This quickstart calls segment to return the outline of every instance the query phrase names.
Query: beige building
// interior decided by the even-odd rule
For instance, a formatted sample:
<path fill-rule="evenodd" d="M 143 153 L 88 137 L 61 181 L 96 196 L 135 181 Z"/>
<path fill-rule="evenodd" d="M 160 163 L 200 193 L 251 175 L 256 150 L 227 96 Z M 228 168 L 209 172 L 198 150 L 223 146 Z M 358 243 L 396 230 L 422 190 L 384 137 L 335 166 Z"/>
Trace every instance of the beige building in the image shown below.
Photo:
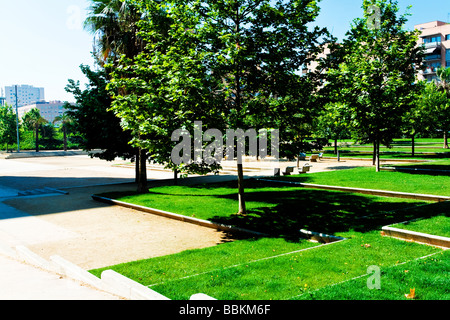
<path fill-rule="evenodd" d="M 40 111 L 40 115 L 49 122 L 52 123 L 57 116 L 61 116 L 65 111 L 64 107 L 63 109 L 64 102 L 58 101 L 52 101 L 48 102 L 39 102 L 21 107 L 18 108 L 18 112 L 20 119 L 28 112 L 32 109 L 36 108 Z"/>
<path fill-rule="evenodd" d="M 422 31 L 418 45 L 424 45 L 426 53 L 425 63 L 426 67 L 425 71 L 419 73 L 419 79 L 431 81 L 437 78 L 436 73 L 437 68 L 443 67 L 450 68 L 450 24 L 442 21 L 435 21 L 421 24 L 415 26 L 415 29 Z"/>

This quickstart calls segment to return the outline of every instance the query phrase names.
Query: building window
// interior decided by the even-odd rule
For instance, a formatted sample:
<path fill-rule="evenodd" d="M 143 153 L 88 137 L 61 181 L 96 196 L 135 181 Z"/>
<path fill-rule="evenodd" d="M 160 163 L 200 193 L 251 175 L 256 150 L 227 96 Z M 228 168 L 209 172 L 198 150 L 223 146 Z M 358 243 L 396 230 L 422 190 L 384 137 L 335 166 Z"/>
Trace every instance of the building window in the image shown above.
<path fill-rule="evenodd" d="M 440 43 L 441 41 L 441 36 L 436 36 L 432 37 L 424 38 L 424 43 L 436 43 L 434 42 Z"/>
<path fill-rule="evenodd" d="M 450 40 L 450 34 L 448 34 L 447 36 L 446 34 L 445 40 Z"/>

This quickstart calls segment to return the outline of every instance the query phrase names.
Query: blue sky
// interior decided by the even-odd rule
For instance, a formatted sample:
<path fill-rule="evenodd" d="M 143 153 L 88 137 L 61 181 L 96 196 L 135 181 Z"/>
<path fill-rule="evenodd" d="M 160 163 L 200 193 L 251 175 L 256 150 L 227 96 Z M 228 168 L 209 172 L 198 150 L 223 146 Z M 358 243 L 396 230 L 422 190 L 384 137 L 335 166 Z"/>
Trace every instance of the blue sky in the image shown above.
<path fill-rule="evenodd" d="M 67 84 L 69 79 L 79 80 L 83 84 L 85 79 L 79 68 L 81 64 L 93 65 L 92 52 L 92 36 L 82 29 L 81 24 L 86 14 L 86 9 L 89 5 L 89 0 L 16 0 L 12 1 L 0 0 L 0 89 L 7 85 L 20 84 L 26 84 L 45 88 L 46 100 L 54 100 L 73 101 L 73 96 L 65 92 L 64 88 Z M 340 39 L 344 37 L 352 20 L 362 16 L 361 0 L 322 0 L 320 5 L 322 9 L 316 23 L 321 26 L 328 27 L 331 32 Z M 408 5 L 413 5 L 407 28 L 412 29 L 416 24 L 438 20 L 449 22 L 450 4 L 448 0 L 398 0 L 401 14 L 405 12 Z"/>

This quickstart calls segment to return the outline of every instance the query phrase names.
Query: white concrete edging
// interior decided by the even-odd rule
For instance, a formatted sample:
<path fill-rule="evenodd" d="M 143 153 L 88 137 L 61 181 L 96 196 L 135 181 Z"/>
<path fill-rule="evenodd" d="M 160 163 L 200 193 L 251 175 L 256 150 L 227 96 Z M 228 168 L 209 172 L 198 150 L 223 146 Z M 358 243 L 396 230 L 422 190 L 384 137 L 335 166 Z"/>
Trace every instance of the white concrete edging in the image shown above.
<path fill-rule="evenodd" d="M 101 280 L 104 285 L 110 288 L 110 292 L 111 291 L 127 299 L 134 300 L 171 300 L 166 297 L 122 275 L 112 270 L 104 270 L 101 275 Z"/>
<path fill-rule="evenodd" d="M 381 229 L 385 236 L 407 241 L 411 241 L 419 243 L 448 249 L 450 246 L 450 238 L 446 237 L 429 234 L 403 229 L 396 228 L 389 226 L 385 226 Z"/>
<path fill-rule="evenodd" d="M 66 260 L 59 256 L 55 255 L 50 257 L 50 259 L 53 263 L 55 267 L 55 271 L 60 274 L 67 277 L 83 282 L 100 289 L 103 289 L 103 285 L 100 279 L 87 271 L 76 265 Z"/>
<path fill-rule="evenodd" d="M 130 279 L 112 270 L 107 270 L 102 273 L 100 279 L 87 271 L 57 255 L 51 256 L 49 261 L 36 254 L 26 247 L 22 245 L 11 248 L 0 243 L 0 253 L 12 259 L 26 263 L 42 269 L 89 285 L 99 290 L 111 293 L 123 298 L 131 300 L 171 300 L 157 292 Z"/>

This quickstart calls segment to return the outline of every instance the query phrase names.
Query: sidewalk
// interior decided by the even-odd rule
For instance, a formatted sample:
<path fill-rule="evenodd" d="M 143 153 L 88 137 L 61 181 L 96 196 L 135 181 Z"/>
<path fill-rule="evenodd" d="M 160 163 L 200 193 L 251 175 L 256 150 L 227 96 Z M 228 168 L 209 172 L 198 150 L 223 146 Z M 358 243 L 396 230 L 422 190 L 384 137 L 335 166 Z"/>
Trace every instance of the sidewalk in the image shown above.
<path fill-rule="evenodd" d="M 120 298 L 114 295 L 100 291 L 94 288 L 89 287 L 76 281 L 66 278 L 60 276 L 18 261 L 0 254 L 0 300 L 120 300 Z"/>

